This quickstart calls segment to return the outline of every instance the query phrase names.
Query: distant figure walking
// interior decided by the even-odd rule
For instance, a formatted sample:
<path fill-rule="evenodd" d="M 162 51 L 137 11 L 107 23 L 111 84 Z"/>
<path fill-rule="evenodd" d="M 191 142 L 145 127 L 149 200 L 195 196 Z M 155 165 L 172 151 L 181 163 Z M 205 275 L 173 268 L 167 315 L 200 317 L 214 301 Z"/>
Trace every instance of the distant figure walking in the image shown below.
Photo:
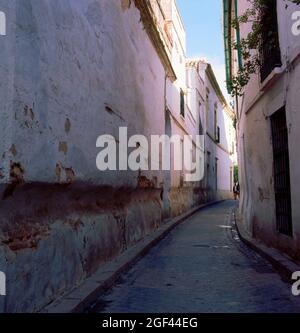
<path fill-rule="evenodd" d="M 240 187 L 239 182 L 236 182 L 234 185 L 233 190 L 234 196 L 234 200 L 238 200 L 240 195 Z"/>

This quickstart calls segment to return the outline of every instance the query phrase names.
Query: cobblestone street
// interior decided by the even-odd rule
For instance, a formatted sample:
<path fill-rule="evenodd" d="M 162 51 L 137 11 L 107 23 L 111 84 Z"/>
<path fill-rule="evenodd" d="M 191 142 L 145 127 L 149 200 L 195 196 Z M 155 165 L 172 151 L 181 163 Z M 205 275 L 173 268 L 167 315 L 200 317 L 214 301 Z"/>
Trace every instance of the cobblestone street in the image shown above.
<path fill-rule="evenodd" d="M 232 212 L 236 204 L 232 201 L 227 201 L 201 210 L 174 230 L 156 247 L 127 273 L 112 290 L 99 297 L 97 304 L 92 308 L 91 312 L 121 313 L 126 312 L 205 312 L 221 313 L 236 312 L 241 313 L 256 312 L 300 312 L 299 300 L 292 295 L 290 286 L 281 280 L 279 276 L 266 261 L 242 243 L 237 236 L 232 219 Z"/>

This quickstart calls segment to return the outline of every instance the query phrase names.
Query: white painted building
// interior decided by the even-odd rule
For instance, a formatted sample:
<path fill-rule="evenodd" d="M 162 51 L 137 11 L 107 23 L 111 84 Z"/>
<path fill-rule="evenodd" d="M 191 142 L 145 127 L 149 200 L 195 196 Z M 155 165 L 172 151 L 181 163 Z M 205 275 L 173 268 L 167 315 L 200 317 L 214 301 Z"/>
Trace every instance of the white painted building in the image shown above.
<path fill-rule="evenodd" d="M 188 82 L 187 84 L 189 93 L 188 102 L 189 107 L 193 115 L 198 121 L 198 131 L 205 136 L 205 151 L 206 155 L 205 168 L 205 177 L 201 186 L 205 189 L 207 200 L 226 199 L 232 198 L 234 168 L 237 164 L 237 159 L 235 147 L 236 143 L 234 124 L 234 120 L 235 116 L 232 109 L 228 105 L 221 91 L 212 68 L 210 64 L 206 63 L 204 60 L 190 59 L 187 63 Z"/>
<path fill-rule="evenodd" d="M 21 312 L 39 310 L 60 294 L 79 284 L 102 264 L 113 258 L 154 230 L 163 222 L 162 202 L 161 198 L 164 185 L 164 173 L 160 171 L 114 171 L 100 172 L 96 166 L 96 157 L 100 150 L 96 146 L 97 137 L 104 134 L 112 135 L 118 139 L 119 127 L 128 127 L 128 136 L 140 133 L 148 138 L 152 135 L 165 133 L 165 92 L 166 79 L 175 80 L 175 75 L 156 21 L 146 2 L 121 0 L 81 1 L 65 0 L 58 3 L 41 0 L 35 1 L 0 0 L 0 9 L 7 14 L 7 36 L 0 36 L 0 98 L 1 102 L 0 125 L 0 270 L 5 272 L 7 277 L 7 297 L 0 299 L 0 311 Z"/>
<path fill-rule="evenodd" d="M 300 181 L 299 163 L 300 121 L 299 107 L 300 103 L 300 47 L 299 24 L 296 13 L 300 11 L 300 7 L 289 1 L 274 1 L 269 1 L 269 7 L 263 23 L 264 29 L 272 32 L 275 42 L 270 48 L 269 38 L 264 40 L 261 54 L 262 64 L 259 73 L 252 76 L 250 81 L 244 89 L 242 97 L 236 99 L 237 128 L 241 189 L 240 211 L 243 224 L 250 235 L 270 246 L 278 249 L 296 259 L 300 260 L 300 207 L 299 203 L 300 193 L 299 187 Z M 231 23 L 234 18 L 243 14 L 249 7 L 249 2 L 245 0 L 233 1 L 224 0 L 224 27 L 228 80 L 237 73 L 238 68 L 243 65 L 243 61 L 237 51 L 231 49 L 232 42 L 246 37 L 251 30 L 251 23 L 241 24 L 238 30 L 233 29 Z"/>
<path fill-rule="evenodd" d="M 237 163 L 235 151 L 235 130 L 233 126 L 234 118 L 234 113 L 228 105 L 221 91 L 210 65 L 202 61 L 186 59 L 186 38 L 183 24 L 175 0 L 155 2 L 167 4 L 169 9 L 166 13 L 168 37 L 166 44 L 170 43 L 170 59 L 177 79 L 173 82 L 168 78 L 166 89 L 166 131 L 179 136 L 190 135 L 195 136 L 201 134 L 205 136 L 204 143 L 204 148 L 206 155 L 204 163 L 204 180 L 192 184 L 184 182 L 185 172 L 172 171 L 170 177 L 170 192 L 168 196 L 172 215 L 177 215 L 199 203 L 219 199 L 227 199 L 232 197 L 234 167 Z M 211 93 L 206 94 L 207 90 Z"/>
<path fill-rule="evenodd" d="M 206 186 L 209 199 L 229 199 L 233 197 L 234 168 L 237 164 L 236 153 L 235 149 L 236 143 L 234 124 L 235 115 L 233 111 L 229 106 L 222 93 L 212 68 L 210 64 L 203 61 L 199 63 L 200 73 L 205 83 L 205 103 L 204 107 L 205 131 L 206 165 Z"/>
<path fill-rule="evenodd" d="M 188 104 L 189 93 L 187 86 L 186 53 L 186 35 L 184 25 L 176 4 L 176 0 L 169 0 L 167 1 L 157 1 L 162 4 L 161 8 L 165 10 L 164 14 L 168 33 L 167 36 L 170 43 L 170 58 L 176 77 L 175 82 L 167 78 L 166 85 L 166 133 L 173 135 L 178 135 L 183 139 L 187 135 L 192 135 L 194 142 L 194 150 L 195 148 L 195 136 L 199 134 L 199 110 L 196 104 Z M 186 182 L 185 177 L 188 171 L 184 169 L 180 171 L 171 170 L 169 181 L 169 187 L 165 184 L 169 189 L 166 193 L 171 216 L 176 216 L 206 200 L 205 192 L 200 182 Z M 172 159 L 174 159 L 174 149 L 172 152 Z"/>
<path fill-rule="evenodd" d="M 95 145 L 100 135 L 110 135 L 117 139 L 117 149 L 124 149 L 119 133 L 120 127 L 128 127 L 128 138 L 136 134 L 145 136 L 150 143 L 151 135 L 196 135 L 203 130 L 205 119 L 205 101 L 206 77 L 186 66 L 185 30 L 174 0 L 122 0 L 80 1 L 66 0 L 58 2 L 42 0 L 36 1 L 0 0 L 0 10 L 6 13 L 6 36 L 0 36 L 1 47 L 0 78 L 0 99 L 2 103 L 0 117 L 0 270 L 7 275 L 7 297 L 0 299 L 0 312 L 24 312 L 41 310 L 45 305 L 82 282 L 103 264 L 126 250 L 164 223 L 164 218 L 177 215 L 218 196 L 207 196 L 206 182 L 184 182 L 186 171 L 129 170 L 99 171 L 95 163 L 100 149 Z M 226 121 L 222 122 L 225 113 L 221 111 L 222 99 L 216 86 L 208 86 L 220 108 L 218 124 L 222 138 L 220 145 L 214 144 L 213 155 L 222 160 L 219 149 L 225 142 Z M 229 192 L 229 153 L 224 168 L 225 181 L 218 180 L 218 189 Z M 218 174 L 222 177 L 223 164 L 219 165 Z"/>

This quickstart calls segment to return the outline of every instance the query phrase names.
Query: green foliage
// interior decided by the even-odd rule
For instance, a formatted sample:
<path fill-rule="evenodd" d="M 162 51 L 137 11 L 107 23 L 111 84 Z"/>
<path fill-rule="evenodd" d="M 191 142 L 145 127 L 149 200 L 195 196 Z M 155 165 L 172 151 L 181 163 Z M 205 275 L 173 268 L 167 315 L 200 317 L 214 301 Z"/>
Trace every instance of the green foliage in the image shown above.
<path fill-rule="evenodd" d="M 248 83 L 252 75 L 257 73 L 261 65 L 261 59 L 260 57 L 262 34 L 266 32 L 265 28 L 262 23 L 262 18 L 265 12 L 267 4 L 269 0 L 247 0 L 251 3 L 251 7 L 242 15 L 232 21 L 232 28 L 237 29 L 243 24 L 249 23 L 252 24 L 252 30 L 246 37 L 237 42 L 231 44 L 231 49 L 239 51 L 243 60 L 243 66 L 238 71 L 236 75 L 232 77 L 228 84 L 232 92 L 232 96 L 243 96 L 243 89 Z M 270 30 L 268 32 L 268 42 L 271 52 L 276 40 L 274 31 Z M 286 9 L 289 5 L 289 2 L 299 5 L 300 4 L 300 0 L 284 0 L 286 3 Z"/>

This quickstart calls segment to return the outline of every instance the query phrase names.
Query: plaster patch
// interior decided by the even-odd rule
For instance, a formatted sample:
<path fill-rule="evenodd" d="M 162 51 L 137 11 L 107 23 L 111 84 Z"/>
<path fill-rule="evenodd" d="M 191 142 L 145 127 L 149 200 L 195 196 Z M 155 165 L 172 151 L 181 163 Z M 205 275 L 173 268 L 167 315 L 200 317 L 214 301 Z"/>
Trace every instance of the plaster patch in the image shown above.
<path fill-rule="evenodd" d="M 65 122 L 65 132 L 68 133 L 70 132 L 71 128 L 71 122 L 69 118 L 67 118 Z"/>
<path fill-rule="evenodd" d="M 129 9 L 131 5 L 131 0 L 121 0 L 121 5 L 122 11 L 125 11 Z"/>
<path fill-rule="evenodd" d="M 17 151 L 15 145 L 13 144 L 10 149 L 11 150 L 9 150 L 12 155 L 15 156 L 17 155 Z"/>
<path fill-rule="evenodd" d="M 66 155 L 67 155 L 68 151 L 68 147 L 67 142 L 59 142 L 59 152 L 65 153 L 63 154 Z"/>

